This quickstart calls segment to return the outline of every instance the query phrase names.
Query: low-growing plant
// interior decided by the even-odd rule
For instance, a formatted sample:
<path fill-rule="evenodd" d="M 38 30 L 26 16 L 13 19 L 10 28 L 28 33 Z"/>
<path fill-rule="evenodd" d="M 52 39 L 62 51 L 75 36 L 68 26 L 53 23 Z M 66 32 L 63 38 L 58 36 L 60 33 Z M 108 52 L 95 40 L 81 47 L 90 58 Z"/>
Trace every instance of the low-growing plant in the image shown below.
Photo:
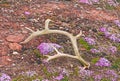
<path fill-rule="evenodd" d="M 69 81 L 69 79 L 66 75 L 61 81 Z"/>
<path fill-rule="evenodd" d="M 79 42 L 81 45 L 81 47 L 85 48 L 86 50 L 90 50 L 92 47 L 92 45 L 89 45 L 82 37 L 81 39 L 80 37 Z"/>
<path fill-rule="evenodd" d="M 27 76 L 25 73 L 25 75 L 21 74 L 15 78 L 12 79 L 12 81 L 32 81 L 36 79 L 39 79 L 41 81 L 42 79 L 42 77 L 40 76 L 35 75 L 31 76 Z"/>
<path fill-rule="evenodd" d="M 120 67 L 120 59 L 119 58 L 115 60 L 112 64 L 111 68 L 115 69 L 119 69 Z"/>
<path fill-rule="evenodd" d="M 100 59 L 98 58 L 94 58 L 90 61 L 94 64 L 98 62 L 97 61 Z"/>

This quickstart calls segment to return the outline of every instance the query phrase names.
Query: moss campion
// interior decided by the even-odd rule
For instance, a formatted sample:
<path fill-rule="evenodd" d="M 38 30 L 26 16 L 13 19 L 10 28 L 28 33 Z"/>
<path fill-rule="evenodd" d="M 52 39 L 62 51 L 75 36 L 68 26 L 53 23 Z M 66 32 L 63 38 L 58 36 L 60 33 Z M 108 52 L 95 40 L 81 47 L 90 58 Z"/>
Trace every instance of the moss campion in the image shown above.
<path fill-rule="evenodd" d="M 120 34 L 113 33 L 109 32 L 107 28 L 105 27 L 101 27 L 100 29 L 100 33 L 101 31 L 105 36 L 107 38 L 114 42 L 120 42 Z"/>
<path fill-rule="evenodd" d="M 61 48 L 61 46 L 57 44 L 53 43 L 42 43 L 36 48 L 39 49 L 41 54 L 46 54 L 50 53 L 54 51 L 54 48 L 53 47 L 57 48 Z"/>
<path fill-rule="evenodd" d="M 114 20 L 114 22 L 119 28 L 120 26 L 120 21 L 118 20 Z"/>
<path fill-rule="evenodd" d="M 0 75 L 0 81 L 12 81 L 11 78 L 11 77 L 4 73 L 3 73 L 1 74 Z"/>
<path fill-rule="evenodd" d="M 114 46 L 110 46 L 112 47 L 108 47 L 110 48 L 108 49 L 110 53 L 115 54 L 117 52 L 117 48 Z"/>
<path fill-rule="evenodd" d="M 86 42 L 91 45 L 95 45 L 96 43 L 94 39 L 89 37 L 85 37 Z"/>
<path fill-rule="evenodd" d="M 107 67 L 111 66 L 110 60 L 109 62 L 106 58 L 100 58 L 98 62 L 95 64 L 96 66 Z"/>

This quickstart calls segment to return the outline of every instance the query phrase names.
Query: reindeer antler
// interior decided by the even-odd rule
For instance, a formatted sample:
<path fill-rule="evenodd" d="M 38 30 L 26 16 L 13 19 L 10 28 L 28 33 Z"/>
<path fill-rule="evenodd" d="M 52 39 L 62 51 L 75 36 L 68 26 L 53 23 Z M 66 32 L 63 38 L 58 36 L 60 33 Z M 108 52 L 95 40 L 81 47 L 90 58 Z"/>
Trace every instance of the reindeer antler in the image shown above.
<path fill-rule="evenodd" d="M 65 35 L 70 38 L 72 44 L 75 54 L 76 55 L 64 54 L 66 53 L 61 53 L 54 47 L 53 47 L 57 53 L 57 54 L 52 56 L 46 55 L 48 57 L 47 60 L 47 61 L 60 57 L 68 57 L 72 58 L 77 59 L 84 65 L 84 69 L 87 68 L 91 67 L 90 66 L 90 64 L 83 59 L 80 54 L 78 50 L 77 43 L 77 39 L 82 35 L 82 31 L 80 31 L 80 33 L 78 35 L 74 36 L 71 34 L 65 31 L 59 30 L 53 30 L 48 28 L 49 22 L 52 20 L 48 19 L 45 21 L 45 29 L 44 30 L 40 30 L 34 31 L 31 29 L 29 28 L 25 28 L 32 32 L 32 34 L 24 41 L 20 43 L 24 44 L 28 42 L 32 39 L 36 37 L 37 36 L 47 34 L 56 33 Z"/>

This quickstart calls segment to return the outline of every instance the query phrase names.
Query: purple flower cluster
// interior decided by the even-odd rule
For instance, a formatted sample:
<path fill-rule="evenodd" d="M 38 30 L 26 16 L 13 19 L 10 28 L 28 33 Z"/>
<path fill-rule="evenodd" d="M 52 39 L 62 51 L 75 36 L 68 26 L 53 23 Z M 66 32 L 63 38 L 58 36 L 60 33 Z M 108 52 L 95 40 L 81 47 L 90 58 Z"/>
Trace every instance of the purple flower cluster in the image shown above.
<path fill-rule="evenodd" d="M 106 32 L 107 30 L 107 28 L 105 27 L 101 27 L 100 30 L 102 32 Z"/>
<path fill-rule="evenodd" d="M 100 80 L 104 77 L 100 74 L 94 76 L 94 81 L 102 81 Z"/>
<path fill-rule="evenodd" d="M 61 48 L 61 46 L 57 44 L 53 43 L 42 43 L 36 48 L 39 49 L 42 54 L 46 54 L 50 53 L 54 51 L 54 48 L 53 47 L 57 48 Z"/>
<path fill-rule="evenodd" d="M 93 48 L 89 50 L 93 53 L 96 53 L 105 52 L 109 54 L 115 54 L 117 52 L 117 48 L 115 46 L 103 47 L 102 46 L 97 49 Z"/>
<path fill-rule="evenodd" d="M 92 4 L 89 0 L 80 0 L 81 3 Z"/>
<path fill-rule="evenodd" d="M 89 37 L 86 37 L 84 38 L 87 43 L 91 45 L 95 45 L 96 43 L 94 39 Z"/>
<path fill-rule="evenodd" d="M 94 81 L 101 81 L 105 79 L 107 79 L 109 81 L 118 81 L 118 74 L 115 74 L 117 73 L 113 70 L 109 70 L 105 71 L 104 70 L 100 71 L 100 73 L 94 76 L 93 75 Z"/>
<path fill-rule="evenodd" d="M 116 42 L 118 38 L 117 38 L 116 34 L 111 34 L 109 38 L 111 40 L 115 42 Z"/>
<path fill-rule="evenodd" d="M 29 77 L 31 77 L 36 75 L 38 74 L 34 71 L 28 71 L 22 74 Z"/>
<path fill-rule="evenodd" d="M 99 3 L 101 1 L 99 0 L 80 0 L 81 4 L 82 3 L 90 4 L 91 5 L 95 3 Z M 105 3 L 107 3 L 111 6 L 118 6 L 119 3 L 115 0 L 107 0 L 107 2 Z"/>
<path fill-rule="evenodd" d="M 114 70 L 108 70 L 104 73 L 107 75 L 106 77 L 111 79 L 111 81 L 117 81 L 118 77 L 118 76 Z"/>
<path fill-rule="evenodd" d="M 103 27 L 102 28 L 101 26 L 100 31 L 104 33 L 105 37 L 106 37 L 115 42 L 120 42 L 120 34 L 113 34 L 109 32 L 107 28 Z"/>
<path fill-rule="evenodd" d="M 63 76 L 69 76 L 69 72 L 64 68 L 59 68 L 58 72 L 59 71 L 60 71 L 58 76 L 57 76 L 53 79 L 60 81 L 65 77 Z"/>
<path fill-rule="evenodd" d="M 107 3 L 111 6 L 118 6 L 119 3 L 115 0 L 107 0 Z"/>
<path fill-rule="evenodd" d="M 30 15 L 30 12 L 26 12 L 28 11 L 24 12 L 25 15 Z"/>
<path fill-rule="evenodd" d="M 86 70 L 80 69 L 80 71 L 79 72 L 82 78 L 91 77 L 94 72 L 90 70 Z M 80 68 L 81 68 L 81 67 L 80 66 Z"/>
<path fill-rule="evenodd" d="M 0 81 L 12 81 L 10 77 L 11 76 L 6 75 L 8 74 L 3 73 L 1 74 L 0 75 Z"/>
<path fill-rule="evenodd" d="M 69 75 L 68 69 L 67 71 L 65 68 L 63 68 L 60 73 L 66 76 L 70 76 Z"/>
<path fill-rule="evenodd" d="M 64 78 L 63 74 L 59 74 L 59 76 L 55 77 L 56 78 L 54 79 L 59 81 L 63 79 Z"/>
<path fill-rule="evenodd" d="M 113 54 L 117 52 L 117 48 L 115 46 L 111 46 L 110 48 L 109 46 L 109 52 Z"/>
<path fill-rule="evenodd" d="M 80 0 L 81 3 L 91 4 L 96 3 L 100 2 L 98 1 L 100 0 Z"/>
<path fill-rule="evenodd" d="M 119 28 L 120 26 L 120 21 L 118 20 L 114 20 L 114 22 Z"/>
<path fill-rule="evenodd" d="M 111 66 L 110 60 L 109 62 L 106 58 L 100 58 L 99 61 L 94 65 L 104 67 L 104 66 L 108 67 Z"/>
<path fill-rule="evenodd" d="M 89 50 L 93 53 L 100 53 L 100 51 L 96 49 L 93 48 Z"/>

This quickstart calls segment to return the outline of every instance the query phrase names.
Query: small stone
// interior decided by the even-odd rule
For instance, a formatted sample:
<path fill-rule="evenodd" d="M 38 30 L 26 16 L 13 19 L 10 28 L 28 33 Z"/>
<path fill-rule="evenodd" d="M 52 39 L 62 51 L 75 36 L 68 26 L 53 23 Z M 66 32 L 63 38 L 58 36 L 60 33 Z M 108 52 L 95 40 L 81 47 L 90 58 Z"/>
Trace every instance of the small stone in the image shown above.
<path fill-rule="evenodd" d="M 0 40 L 0 43 L 4 42 L 2 41 L 4 40 Z"/>
<path fill-rule="evenodd" d="M 7 60 L 7 61 L 11 62 L 12 61 L 9 57 Z"/>
<path fill-rule="evenodd" d="M 16 51 L 13 51 L 14 56 L 15 55 L 16 55 L 20 54 Z"/>
<path fill-rule="evenodd" d="M 19 26 L 24 27 L 24 25 L 22 24 Z"/>
<path fill-rule="evenodd" d="M 30 22 L 36 22 L 37 24 L 38 20 L 36 19 L 29 19 Z"/>
<path fill-rule="evenodd" d="M 22 30 L 23 35 L 24 34 L 27 34 L 29 32 L 25 30 Z"/>
<path fill-rule="evenodd" d="M 73 68 L 73 64 L 70 64 L 70 67 Z"/>
<path fill-rule="evenodd" d="M 20 51 L 22 49 L 22 45 L 21 45 L 17 43 L 10 43 L 9 46 L 10 49 Z"/>
<path fill-rule="evenodd" d="M 21 57 L 21 59 L 24 59 L 24 57 Z"/>
<path fill-rule="evenodd" d="M 59 29 L 64 29 L 64 27 L 59 27 Z"/>
<path fill-rule="evenodd" d="M 12 42 L 20 42 L 24 39 L 24 35 L 20 34 L 18 35 L 10 35 L 7 37 L 6 38 L 7 41 Z"/>
<path fill-rule="evenodd" d="M 12 66 L 15 66 L 17 64 L 13 63 Z"/>

